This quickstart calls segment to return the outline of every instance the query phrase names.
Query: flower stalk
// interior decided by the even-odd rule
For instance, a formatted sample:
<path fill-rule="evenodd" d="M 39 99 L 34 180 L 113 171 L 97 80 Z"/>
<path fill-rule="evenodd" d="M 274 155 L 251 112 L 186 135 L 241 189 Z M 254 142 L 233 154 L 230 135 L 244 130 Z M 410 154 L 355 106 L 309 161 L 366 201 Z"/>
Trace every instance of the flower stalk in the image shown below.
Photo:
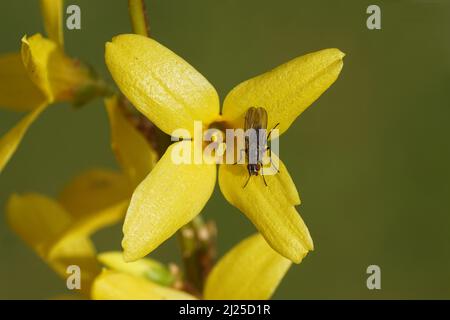
<path fill-rule="evenodd" d="M 184 290 L 193 294 L 198 295 L 203 292 L 205 281 L 214 264 L 216 255 L 216 245 L 217 231 L 215 223 L 212 221 L 205 222 L 200 215 L 180 229 L 178 233 L 184 268 Z"/>
<path fill-rule="evenodd" d="M 128 0 L 129 12 L 132 25 L 133 33 L 141 35 L 148 37 L 150 36 L 149 25 L 144 0 Z"/>
<path fill-rule="evenodd" d="M 183 289 L 200 297 L 207 276 L 214 264 L 216 252 L 216 235 L 217 233 L 215 223 L 211 221 L 205 223 L 201 217 L 197 216 L 195 219 L 183 227 L 178 233 L 183 263 L 184 278 L 182 282 Z M 137 129 L 146 136 L 150 143 L 155 147 L 160 157 L 162 156 L 170 143 L 169 136 L 160 130 L 140 113 L 134 119 L 134 124 Z M 144 0 L 128 0 L 129 11 L 133 32 L 143 36 L 150 37 L 149 26 Z"/>

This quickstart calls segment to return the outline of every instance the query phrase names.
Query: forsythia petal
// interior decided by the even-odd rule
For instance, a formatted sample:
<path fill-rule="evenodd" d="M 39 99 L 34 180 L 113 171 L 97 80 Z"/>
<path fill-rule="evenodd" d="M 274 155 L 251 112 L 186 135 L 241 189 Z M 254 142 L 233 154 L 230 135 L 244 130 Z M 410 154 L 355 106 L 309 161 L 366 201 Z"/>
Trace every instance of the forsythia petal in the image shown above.
<path fill-rule="evenodd" d="M 68 184 L 64 188 L 60 194 L 59 200 L 66 210 L 70 212 L 75 217 L 88 217 L 97 212 L 116 205 L 130 198 L 133 190 L 131 185 L 125 175 L 111 170 L 103 169 L 91 169 L 77 176 Z"/>
<path fill-rule="evenodd" d="M 167 267 L 161 263 L 155 260 L 147 258 L 143 258 L 133 262 L 126 262 L 124 261 L 122 252 L 105 252 L 98 255 L 98 260 L 109 269 L 129 274 L 138 277 L 142 277 L 161 285 L 169 286 L 174 282 L 174 278 Z"/>
<path fill-rule="evenodd" d="M 83 91 L 94 85 L 95 77 L 87 66 L 78 60 L 67 57 L 61 47 L 51 40 L 44 38 L 39 34 L 28 37 L 22 37 L 22 51 L 21 49 L 23 63 L 28 73 L 29 77 L 35 84 L 45 95 L 49 103 L 56 101 L 68 101 L 78 103 L 83 102 Z"/>
<path fill-rule="evenodd" d="M 57 50 L 57 45 L 52 41 L 42 37 L 39 33 L 30 37 L 23 36 L 22 41 L 22 57 L 23 63 L 29 75 L 30 79 L 34 82 L 36 86 L 40 88 L 47 98 L 50 103 L 54 101 L 55 96 L 50 81 L 49 66 L 53 56 Z"/>
<path fill-rule="evenodd" d="M 124 172 L 128 175 L 134 186 L 137 186 L 147 175 L 156 164 L 158 156 L 156 152 L 142 134 L 134 128 L 123 113 L 118 104 L 118 98 L 115 96 L 105 100 L 105 103 L 109 118 L 111 129 L 111 140 L 112 148 L 115 153 L 116 157 Z"/>
<path fill-rule="evenodd" d="M 213 192 L 216 178 L 216 164 L 174 164 L 172 157 L 172 151 L 181 146 L 191 147 L 191 141 L 185 141 L 176 143 L 170 146 L 151 172 L 137 188 L 132 197 L 123 228 L 124 235 L 123 244 L 125 261 L 133 261 L 142 257 L 149 253 L 171 236 L 181 227 L 190 221 L 201 211 Z"/>
<path fill-rule="evenodd" d="M 184 60 L 168 49 L 154 40 L 143 36 L 127 34 L 115 37 L 111 42 L 107 43 L 105 57 L 108 68 L 118 86 L 125 95 L 137 108 L 141 112 L 167 134 L 171 134 L 175 130 L 181 128 L 188 129 L 193 135 L 193 121 L 200 120 L 207 125 L 219 115 L 219 99 L 216 90 L 203 76 Z"/>
<path fill-rule="evenodd" d="M 43 16 L 45 29 L 50 39 L 57 43 L 62 47 L 64 42 L 63 35 L 63 0 L 40 0 L 41 11 Z"/>
<path fill-rule="evenodd" d="M 266 73 L 246 81 L 235 87 L 227 96 L 224 102 L 223 113 L 224 118 L 238 128 L 243 128 L 244 114 L 250 106 L 264 107 L 268 113 L 268 129 L 272 128 L 279 123 L 280 134 L 287 130 L 293 121 L 325 91 L 329 88 L 337 78 L 343 66 L 344 53 L 337 49 L 325 49 L 296 58 Z"/>
<path fill-rule="evenodd" d="M 9 223 L 14 231 L 30 246 L 37 252 L 39 256 L 55 270 L 61 277 L 66 278 L 67 276 L 66 270 L 69 265 L 78 265 L 82 271 L 81 274 L 81 290 L 89 290 L 93 278 L 99 273 L 99 267 L 96 260 L 96 254 L 95 249 L 91 241 L 83 235 L 77 234 L 71 234 L 67 237 L 62 237 L 71 226 L 73 220 L 69 213 L 65 211 L 59 203 L 47 197 L 37 194 L 26 194 L 24 195 L 12 195 L 7 204 L 7 215 Z"/>
<path fill-rule="evenodd" d="M 92 284 L 97 275 L 102 271 L 98 263 L 95 259 L 96 251 L 94 244 L 90 239 L 82 236 L 71 235 L 70 237 L 64 237 L 54 244 L 48 254 L 46 261 L 61 278 L 66 279 L 69 275 L 67 271 L 69 266 L 78 266 L 81 272 L 80 273 L 81 291 L 85 294 L 89 293 Z"/>
<path fill-rule="evenodd" d="M 30 111 L 45 103 L 46 98 L 37 86 L 31 81 L 23 64 L 21 54 L 19 53 L 13 53 L 0 56 L 0 108 L 4 108 L 16 111 Z"/>
<path fill-rule="evenodd" d="M 307 227 L 298 213 L 294 206 L 299 204 L 300 202 L 296 188 L 286 168 L 283 163 L 279 160 L 279 173 L 265 176 L 268 186 L 264 184 L 261 177 L 252 177 L 244 190 L 243 187 L 248 177 L 248 173 L 245 165 L 220 165 L 219 172 L 219 182 L 220 188 L 223 194 L 228 201 L 242 211 L 252 222 L 258 230 L 265 238 L 272 248 L 295 263 L 299 263 L 303 257 L 305 250 L 313 250 L 313 243 Z"/>
<path fill-rule="evenodd" d="M 91 236 L 99 230 L 111 226 L 115 224 L 123 219 L 127 209 L 129 203 L 128 199 L 104 208 L 99 208 L 97 211 L 91 212 L 87 215 L 74 217 L 74 220 L 71 225 L 61 237 L 63 238 L 68 238 L 74 235 L 83 235 L 87 237 Z"/>
<path fill-rule="evenodd" d="M 40 114 L 48 105 L 42 105 L 28 114 L 13 128 L 0 138 L 0 174 L 7 163 L 13 155 L 24 136 L 30 126 Z"/>
<path fill-rule="evenodd" d="M 283 257 L 273 250 L 259 234 L 257 234 L 245 239 L 229 251 L 214 267 L 207 279 L 204 292 L 204 298 L 208 300 L 226 299 L 261 300 L 270 298 L 291 265 L 291 261 Z M 307 249 L 302 252 L 303 258 L 307 253 Z"/>
<path fill-rule="evenodd" d="M 49 243 L 60 235 L 71 223 L 71 217 L 58 203 L 49 198 L 39 194 L 30 193 L 22 195 L 14 194 L 9 198 L 7 205 L 7 217 L 12 228 L 19 236 L 41 256 L 46 256 L 48 252 Z"/>
<path fill-rule="evenodd" d="M 97 300 L 192 300 L 196 298 L 181 291 L 158 285 L 142 278 L 127 274 L 113 271 L 105 270 L 97 277 L 93 284 L 91 293 L 92 299 Z"/>

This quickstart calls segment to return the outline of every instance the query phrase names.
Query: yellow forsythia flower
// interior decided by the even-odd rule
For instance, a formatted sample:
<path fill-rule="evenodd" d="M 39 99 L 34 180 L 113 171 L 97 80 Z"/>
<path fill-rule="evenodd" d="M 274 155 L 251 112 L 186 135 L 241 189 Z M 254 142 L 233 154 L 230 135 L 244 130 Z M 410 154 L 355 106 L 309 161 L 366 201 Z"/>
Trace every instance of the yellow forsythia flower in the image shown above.
<path fill-rule="evenodd" d="M 18 124 L 0 138 L 0 173 L 13 155 L 29 127 L 44 110 L 54 102 L 67 101 L 82 103 L 87 99 L 84 95 L 98 83 L 91 71 L 78 60 L 70 58 L 64 53 L 63 44 L 62 13 L 62 0 L 41 0 L 41 7 L 45 27 L 50 38 L 46 38 L 38 33 L 30 37 L 24 36 L 21 42 L 21 52 L 0 55 L 0 109 L 3 108 L 19 112 L 29 112 Z"/>
<path fill-rule="evenodd" d="M 296 58 L 264 74 L 239 84 L 227 95 L 220 115 L 219 99 L 216 90 L 205 78 L 183 59 L 159 43 L 147 37 L 129 34 L 117 36 L 107 44 L 105 57 L 108 68 L 120 89 L 142 114 L 168 134 L 179 128 L 188 129 L 192 134 L 194 121 L 199 120 L 207 127 L 217 121 L 225 122 L 229 128 L 243 128 L 245 112 L 252 106 L 262 106 L 268 111 L 269 129 L 279 122 L 280 133 L 286 131 L 294 120 L 324 92 L 337 78 L 343 66 L 343 53 L 337 49 L 326 49 Z M 174 164 L 171 158 L 172 149 L 188 141 L 173 143 L 162 157 L 153 170 L 134 192 L 123 229 L 124 237 L 122 243 L 126 260 L 131 261 L 141 258 L 156 248 L 201 211 L 213 192 L 216 179 L 216 166 L 212 164 Z M 294 262 L 299 263 L 308 250 L 313 250 L 313 243 L 307 228 L 295 208 L 301 202 L 297 190 L 286 168 L 280 161 L 280 173 L 267 177 L 268 186 L 251 181 L 243 191 L 242 186 L 247 178 L 247 171 L 244 165 L 220 165 L 218 179 L 221 190 L 227 200 L 242 211 L 253 223 L 273 249 Z"/>

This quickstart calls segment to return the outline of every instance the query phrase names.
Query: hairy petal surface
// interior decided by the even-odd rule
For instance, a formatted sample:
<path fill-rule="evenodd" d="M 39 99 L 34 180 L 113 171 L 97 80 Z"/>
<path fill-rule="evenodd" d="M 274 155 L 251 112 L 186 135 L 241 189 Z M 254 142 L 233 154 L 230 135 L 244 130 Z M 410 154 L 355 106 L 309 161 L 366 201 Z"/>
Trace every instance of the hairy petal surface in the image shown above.
<path fill-rule="evenodd" d="M 344 53 L 337 49 L 325 49 L 296 58 L 268 72 L 239 84 L 228 94 L 224 102 L 223 113 L 224 118 L 237 128 L 242 128 L 246 111 L 252 106 L 265 108 L 268 113 L 268 129 L 272 128 L 279 123 L 280 134 L 287 130 L 295 119 L 334 83 L 342 69 Z"/>
<path fill-rule="evenodd" d="M 171 134 L 175 130 L 181 128 L 188 129 L 193 135 L 193 124 L 195 120 L 202 121 L 206 126 L 219 115 L 219 100 L 216 90 L 202 75 L 183 59 L 156 41 L 144 36 L 127 34 L 114 37 L 112 41 L 107 43 L 105 57 L 108 68 L 119 88 L 138 110 L 167 134 Z"/>
<path fill-rule="evenodd" d="M 245 165 L 221 165 L 219 169 L 219 183 L 222 193 L 229 202 L 243 212 L 252 222 L 272 248 L 295 263 L 299 263 L 307 251 L 313 249 L 313 242 L 306 226 L 294 206 L 301 203 L 295 186 L 284 164 L 280 161 L 279 173 L 265 176 L 268 186 L 264 184 L 262 177 L 253 176 L 245 188 L 243 187 L 249 176 Z"/>
<path fill-rule="evenodd" d="M 190 221 L 201 211 L 213 192 L 216 179 L 216 164 L 175 164 L 172 157 L 172 150 L 181 146 L 191 147 L 191 141 L 185 141 L 176 143 L 170 146 L 151 172 L 137 188 L 132 197 L 123 228 L 124 236 L 122 243 L 124 250 L 125 261 L 134 261 L 148 254 L 171 236 L 181 227 Z"/>

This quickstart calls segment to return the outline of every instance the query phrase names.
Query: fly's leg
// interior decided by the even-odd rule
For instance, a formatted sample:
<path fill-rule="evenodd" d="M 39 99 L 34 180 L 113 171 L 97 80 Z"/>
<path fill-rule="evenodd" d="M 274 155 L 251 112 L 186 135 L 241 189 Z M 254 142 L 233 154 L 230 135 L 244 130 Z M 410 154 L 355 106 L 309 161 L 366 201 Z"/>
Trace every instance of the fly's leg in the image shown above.
<path fill-rule="evenodd" d="M 270 131 L 267 137 L 267 139 L 268 141 L 270 137 L 273 130 L 277 128 L 280 124 L 281 123 L 277 123 Z"/>
<path fill-rule="evenodd" d="M 272 160 L 271 152 L 271 148 L 269 146 L 265 148 L 267 149 L 264 151 L 269 153 L 269 155 L 271 166 L 275 167 L 278 174 L 279 172 L 279 168 L 276 168 L 274 164 Z"/>
<path fill-rule="evenodd" d="M 268 155 L 270 159 L 271 165 L 273 165 L 273 163 L 271 155 L 271 150 L 270 146 L 267 146 L 265 152 L 269 151 L 268 152 Z M 280 124 L 281 123 L 277 123 L 270 131 L 267 137 L 267 141 L 268 141 L 271 135 L 271 134 L 275 128 L 276 129 Z M 278 168 L 277 171 L 278 172 L 279 172 Z"/>
<path fill-rule="evenodd" d="M 251 177 L 250 173 L 246 182 L 243 187 L 243 189 L 246 187 L 249 182 L 249 181 Z"/>
<path fill-rule="evenodd" d="M 262 165 L 261 170 L 261 175 L 263 179 L 265 185 L 267 188 L 268 185 L 265 178 L 264 173 L 264 168 Z"/>
<path fill-rule="evenodd" d="M 268 152 L 268 156 L 270 157 L 271 160 L 271 147 L 267 146 L 265 150 L 265 152 Z"/>

